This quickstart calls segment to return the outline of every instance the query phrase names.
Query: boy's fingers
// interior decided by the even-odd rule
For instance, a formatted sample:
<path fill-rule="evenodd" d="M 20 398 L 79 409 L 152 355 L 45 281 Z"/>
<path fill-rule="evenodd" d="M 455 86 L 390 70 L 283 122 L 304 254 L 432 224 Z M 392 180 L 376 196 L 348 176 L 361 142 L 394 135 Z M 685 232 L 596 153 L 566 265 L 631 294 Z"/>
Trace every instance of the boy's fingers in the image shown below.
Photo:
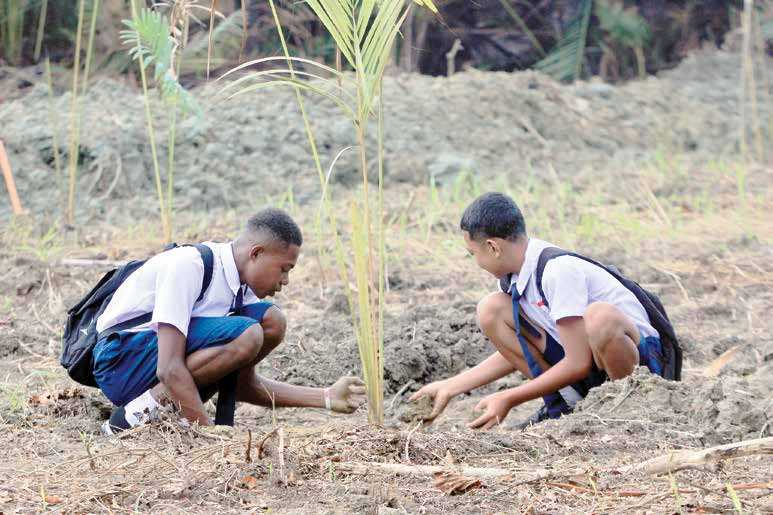
<path fill-rule="evenodd" d="M 365 394 L 366 390 L 365 386 L 360 386 L 350 385 L 349 387 L 349 391 L 354 394 Z"/>
<path fill-rule="evenodd" d="M 487 430 L 492 428 L 497 425 L 498 425 L 498 419 L 496 418 L 491 418 L 488 422 L 482 429 Z"/>
<path fill-rule="evenodd" d="M 488 418 L 488 414 L 484 414 L 479 417 L 473 421 L 467 424 L 468 427 L 473 429 L 477 429 L 478 428 L 485 423 Z"/>
<path fill-rule="evenodd" d="M 349 379 L 351 384 L 361 386 L 365 386 L 365 385 L 364 381 L 360 378 L 355 376 L 351 376 L 346 379 Z"/>
<path fill-rule="evenodd" d="M 435 419 L 442 411 L 445 407 L 447 403 L 443 401 L 440 397 L 436 397 L 435 402 L 433 406 L 433 409 L 429 416 L 424 419 L 428 421 Z"/>
<path fill-rule="evenodd" d="M 409 398 L 409 402 L 413 402 L 426 395 L 424 391 L 424 388 L 422 388 L 412 394 Z"/>

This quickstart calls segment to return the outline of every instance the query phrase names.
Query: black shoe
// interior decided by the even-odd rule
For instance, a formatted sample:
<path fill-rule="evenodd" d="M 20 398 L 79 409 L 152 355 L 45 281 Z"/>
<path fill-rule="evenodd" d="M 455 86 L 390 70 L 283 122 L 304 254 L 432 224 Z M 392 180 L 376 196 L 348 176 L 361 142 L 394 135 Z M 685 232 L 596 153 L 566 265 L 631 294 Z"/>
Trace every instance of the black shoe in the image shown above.
<path fill-rule="evenodd" d="M 539 409 L 525 420 L 515 424 L 513 426 L 514 429 L 525 429 L 532 425 L 534 425 L 550 418 L 548 412 L 547 405 L 543 404 Z"/>
<path fill-rule="evenodd" d="M 117 407 L 111 414 L 109 420 L 105 421 L 101 427 L 102 434 L 107 436 L 116 434 L 131 428 L 131 426 L 125 417 L 126 413 L 124 407 Z"/>

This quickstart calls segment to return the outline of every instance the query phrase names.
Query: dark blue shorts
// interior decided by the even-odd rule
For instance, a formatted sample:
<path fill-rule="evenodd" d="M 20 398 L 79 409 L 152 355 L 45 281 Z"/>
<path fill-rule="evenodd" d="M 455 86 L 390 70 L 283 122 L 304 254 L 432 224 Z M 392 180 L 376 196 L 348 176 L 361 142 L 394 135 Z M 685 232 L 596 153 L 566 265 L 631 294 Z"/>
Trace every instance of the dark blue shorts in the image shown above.
<path fill-rule="evenodd" d="M 107 336 L 98 341 L 93 352 L 93 372 L 98 386 L 110 401 L 117 406 L 122 406 L 154 386 L 159 382 L 156 375 L 158 352 L 157 332 L 148 330 L 137 332 L 124 331 Z M 257 323 L 261 323 L 266 312 L 273 304 L 269 302 L 260 302 L 242 307 L 238 316 L 210 317 L 195 317 L 190 320 L 187 338 L 186 355 L 203 349 L 226 344 L 239 336 L 249 327 Z"/>

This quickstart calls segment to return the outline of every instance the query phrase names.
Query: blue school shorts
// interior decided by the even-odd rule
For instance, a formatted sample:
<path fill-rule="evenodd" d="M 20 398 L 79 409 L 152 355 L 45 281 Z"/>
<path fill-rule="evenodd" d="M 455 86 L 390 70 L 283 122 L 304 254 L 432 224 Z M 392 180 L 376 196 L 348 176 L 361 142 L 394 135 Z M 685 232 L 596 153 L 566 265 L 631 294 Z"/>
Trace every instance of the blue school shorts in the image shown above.
<path fill-rule="evenodd" d="M 94 348 L 92 361 L 94 377 L 99 388 L 114 405 L 123 406 L 157 384 L 158 337 L 155 331 L 148 330 L 137 332 L 123 331 L 111 334 L 99 340 Z M 186 356 L 196 351 L 216 346 L 224 345 L 240 336 L 247 328 L 257 323 L 261 323 L 266 312 L 273 304 L 263 301 L 242 307 L 237 316 L 211 317 L 195 317 L 190 320 L 187 337 Z"/>

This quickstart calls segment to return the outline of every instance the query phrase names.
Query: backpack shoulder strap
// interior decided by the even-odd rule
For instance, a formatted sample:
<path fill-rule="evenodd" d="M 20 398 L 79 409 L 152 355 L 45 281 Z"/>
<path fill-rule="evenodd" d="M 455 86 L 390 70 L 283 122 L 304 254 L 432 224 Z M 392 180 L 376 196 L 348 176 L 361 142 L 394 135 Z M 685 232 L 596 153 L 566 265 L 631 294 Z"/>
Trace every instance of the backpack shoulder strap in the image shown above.
<path fill-rule="evenodd" d="M 196 248 L 200 254 L 204 265 L 204 272 L 200 294 L 196 300 L 197 302 L 201 300 L 209 286 L 210 286 L 213 274 L 214 262 L 214 258 L 213 253 L 210 247 L 202 243 L 197 244 L 191 245 Z"/>
<path fill-rule="evenodd" d="M 572 255 L 578 257 L 582 257 L 573 253 L 557 247 L 547 247 L 541 252 L 535 269 L 536 279 L 535 281 L 538 289 L 539 294 L 542 299 L 545 306 L 549 308 L 548 301 L 544 293 L 542 283 L 542 279 L 545 267 L 549 261 L 558 257 L 566 255 Z"/>

